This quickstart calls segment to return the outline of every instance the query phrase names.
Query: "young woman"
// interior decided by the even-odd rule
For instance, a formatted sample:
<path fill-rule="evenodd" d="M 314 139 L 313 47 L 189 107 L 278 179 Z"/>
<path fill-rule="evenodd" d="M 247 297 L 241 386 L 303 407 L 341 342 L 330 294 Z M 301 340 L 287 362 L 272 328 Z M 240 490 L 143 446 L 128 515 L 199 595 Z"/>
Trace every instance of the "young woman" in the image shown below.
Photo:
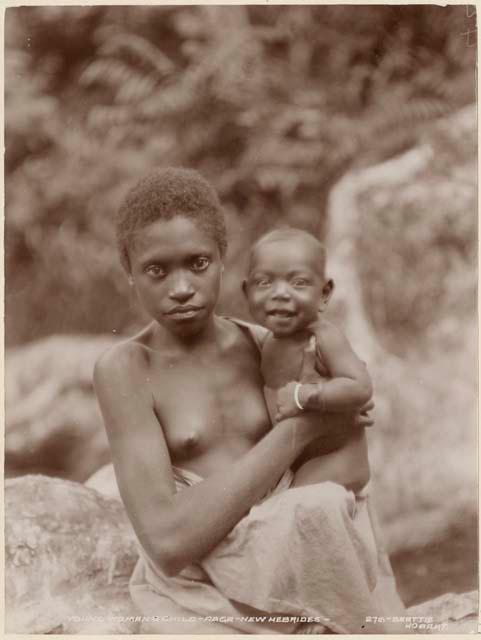
<path fill-rule="evenodd" d="M 141 333 L 107 351 L 95 365 L 95 386 L 109 438 L 117 481 L 125 507 L 139 542 L 140 558 L 131 582 L 131 595 L 143 614 L 151 619 L 142 631 L 162 633 L 187 633 L 298 632 L 302 624 L 249 619 L 253 612 L 218 591 L 201 567 L 201 562 L 277 484 L 280 492 L 284 474 L 318 433 L 309 421 L 300 418 L 286 419 L 271 429 L 263 396 L 263 382 L 259 368 L 258 331 L 255 327 L 215 315 L 227 242 L 223 216 L 216 193 L 194 170 L 169 169 L 152 173 L 130 191 L 120 209 L 117 228 L 121 260 L 141 305 L 153 320 Z M 367 412 L 372 404 L 359 413 L 326 415 L 326 423 L 331 429 L 355 428 L 372 424 Z M 345 510 L 347 491 L 325 494 L 333 484 L 316 485 L 319 504 L 338 505 Z M 365 526 L 353 512 L 345 536 Z M 200 610 L 218 613 L 205 620 L 192 613 Z"/>

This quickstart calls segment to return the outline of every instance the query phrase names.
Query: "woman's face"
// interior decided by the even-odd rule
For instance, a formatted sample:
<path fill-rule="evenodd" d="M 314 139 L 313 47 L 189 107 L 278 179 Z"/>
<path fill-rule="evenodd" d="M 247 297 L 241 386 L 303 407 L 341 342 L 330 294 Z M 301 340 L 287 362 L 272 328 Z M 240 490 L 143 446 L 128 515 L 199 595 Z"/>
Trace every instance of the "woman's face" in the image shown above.
<path fill-rule="evenodd" d="M 211 317 L 218 299 L 221 279 L 222 265 L 216 241 L 198 227 L 194 221 L 182 216 L 177 216 L 170 220 L 159 220 L 139 230 L 136 234 L 129 252 L 132 279 L 141 303 L 150 316 L 170 332 L 180 335 L 192 335 L 200 331 Z"/>

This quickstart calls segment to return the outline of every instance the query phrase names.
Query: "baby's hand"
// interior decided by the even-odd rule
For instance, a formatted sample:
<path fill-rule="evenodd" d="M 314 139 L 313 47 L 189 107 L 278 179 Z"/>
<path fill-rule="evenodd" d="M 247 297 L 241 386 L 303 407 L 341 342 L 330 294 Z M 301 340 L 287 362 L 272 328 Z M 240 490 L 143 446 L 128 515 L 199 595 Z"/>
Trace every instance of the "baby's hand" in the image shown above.
<path fill-rule="evenodd" d="M 276 400 L 277 406 L 277 413 L 275 417 L 275 421 L 278 422 L 283 419 L 293 417 L 301 414 L 302 410 L 295 404 L 295 388 L 298 383 L 294 381 L 277 390 Z"/>

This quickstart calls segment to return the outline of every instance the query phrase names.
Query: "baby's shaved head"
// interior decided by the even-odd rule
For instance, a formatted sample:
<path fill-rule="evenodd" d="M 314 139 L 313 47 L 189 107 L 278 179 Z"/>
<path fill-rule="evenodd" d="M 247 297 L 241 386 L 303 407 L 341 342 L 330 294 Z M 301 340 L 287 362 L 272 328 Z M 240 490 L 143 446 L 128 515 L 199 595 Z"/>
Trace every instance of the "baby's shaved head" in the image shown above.
<path fill-rule="evenodd" d="M 324 274 L 326 263 L 326 251 L 324 246 L 315 236 L 308 232 L 301 229 L 289 227 L 283 227 L 269 232 L 262 236 L 253 246 L 251 250 L 249 265 L 249 271 L 251 270 L 255 257 L 262 249 L 262 247 L 271 244 L 279 244 L 295 242 L 317 252 L 319 257 L 319 271 Z"/>

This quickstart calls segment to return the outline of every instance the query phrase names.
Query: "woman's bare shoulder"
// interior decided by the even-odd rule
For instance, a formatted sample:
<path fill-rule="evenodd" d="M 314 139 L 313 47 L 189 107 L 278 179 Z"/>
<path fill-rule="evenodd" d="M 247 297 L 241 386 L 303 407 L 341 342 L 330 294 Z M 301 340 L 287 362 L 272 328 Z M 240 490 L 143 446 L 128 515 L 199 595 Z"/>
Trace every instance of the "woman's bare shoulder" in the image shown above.
<path fill-rule="evenodd" d="M 229 316 L 224 316 L 220 318 L 230 329 L 235 335 L 239 336 L 241 334 L 248 337 L 250 342 L 254 345 L 257 351 L 261 351 L 264 343 L 269 333 L 269 331 L 263 327 L 240 319 Z M 240 334 L 238 333 L 240 328 Z"/>
<path fill-rule="evenodd" d="M 94 381 L 96 386 L 114 382 L 120 383 L 124 382 L 131 383 L 144 371 L 148 361 L 148 351 L 146 346 L 149 327 L 132 337 L 126 339 L 113 345 L 100 355 L 95 364 L 94 371 Z"/>
<path fill-rule="evenodd" d="M 95 391 L 104 419 L 107 432 L 114 439 L 130 432 L 132 424 L 141 421 L 147 425 L 152 419 L 152 397 L 150 384 L 144 384 L 147 377 L 147 350 L 142 343 L 134 339 L 128 339 L 113 346 L 101 355 L 95 364 L 93 378 Z"/>

